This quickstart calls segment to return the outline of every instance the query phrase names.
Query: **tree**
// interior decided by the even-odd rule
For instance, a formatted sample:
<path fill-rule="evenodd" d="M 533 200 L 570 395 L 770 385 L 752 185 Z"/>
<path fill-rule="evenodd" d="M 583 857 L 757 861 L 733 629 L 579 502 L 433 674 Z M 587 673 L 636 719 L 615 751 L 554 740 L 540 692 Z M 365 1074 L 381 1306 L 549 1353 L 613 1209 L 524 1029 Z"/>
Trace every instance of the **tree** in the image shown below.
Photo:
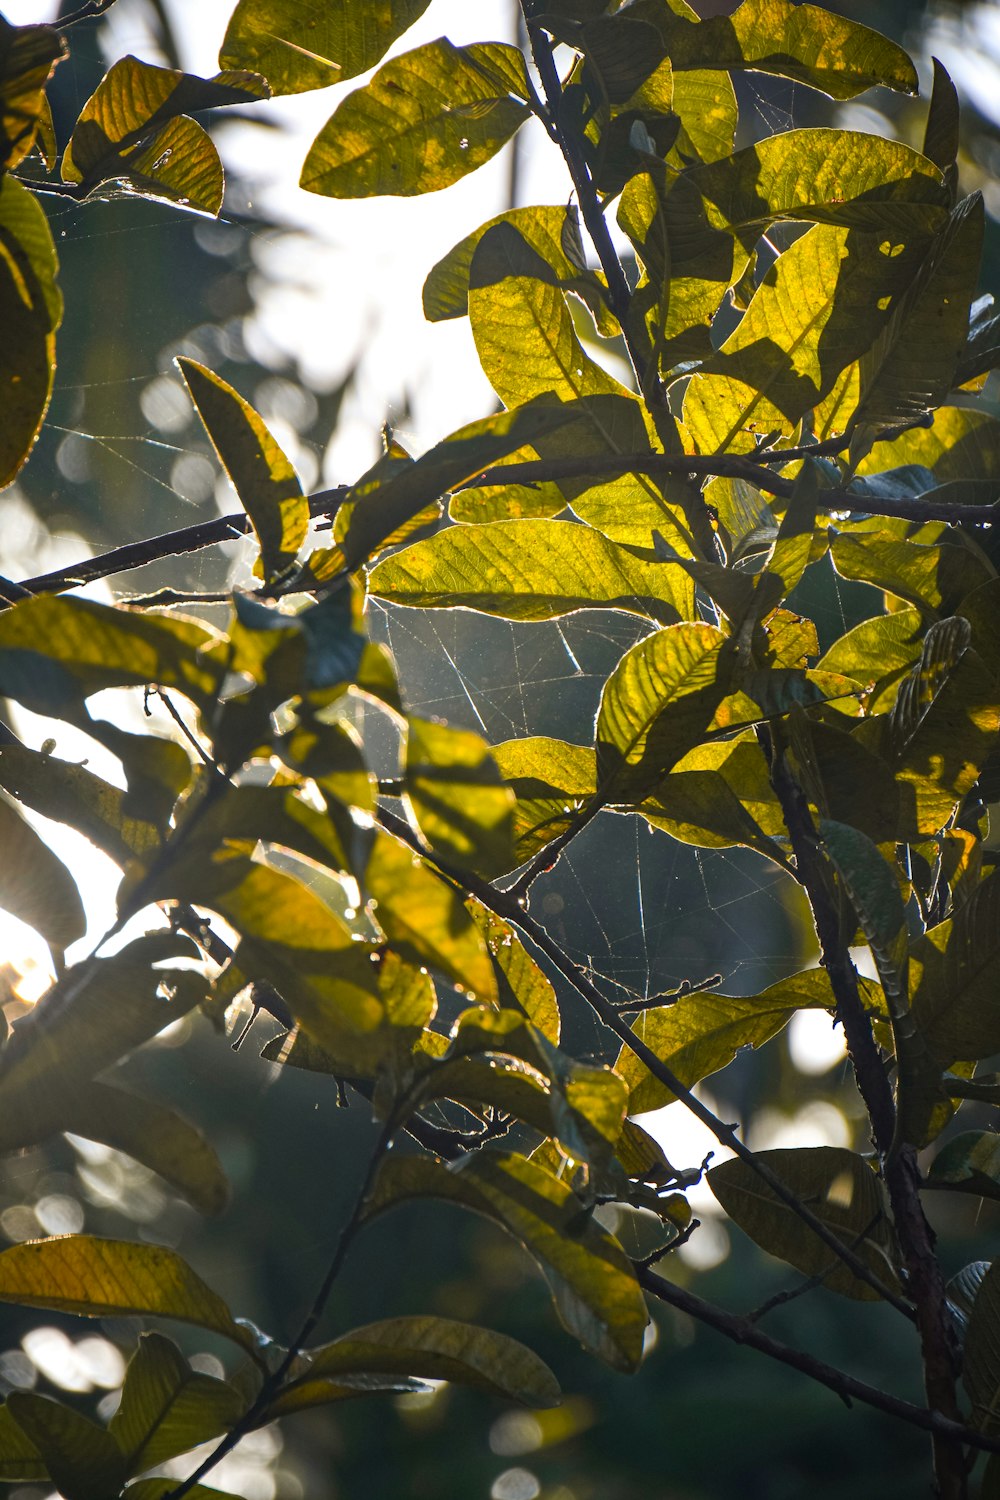
<path fill-rule="evenodd" d="M 489 1328 L 431 1314 L 382 1319 L 317 1345 L 315 1335 L 347 1256 L 370 1222 L 409 1199 L 444 1200 L 495 1222 L 535 1258 L 568 1334 L 616 1370 L 639 1367 L 649 1298 L 929 1435 L 937 1493 L 957 1500 L 984 1453 L 983 1495 L 1000 1494 L 1000 1272 L 978 1259 L 947 1281 L 924 1208 L 929 1189 L 1000 1196 L 994 1133 L 950 1124 L 963 1105 L 1000 1103 L 1000 1083 L 976 1067 L 1000 1050 L 992 993 L 1000 885 L 984 841 L 1000 719 L 1000 644 L 990 528 L 1000 515 L 998 422 L 976 398 L 997 361 L 999 317 L 978 290 L 983 201 L 958 195 L 956 92 L 938 67 L 921 148 L 841 129 L 787 130 L 736 151 L 734 73 L 769 73 L 846 100 L 876 85 L 914 94 L 916 70 L 896 43 L 815 7 L 746 0 L 732 16 L 699 20 L 682 0 L 526 2 L 526 46 L 437 42 L 397 55 L 343 100 L 308 152 L 302 188 L 335 197 L 436 192 L 488 161 L 534 115 L 563 154 L 576 206 L 516 208 L 472 232 L 426 277 L 427 318 L 465 317 L 502 408 L 412 459 L 396 442 L 349 488 L 309 495 L 254 408 L 203 363 L 182 358 L 179 372 L 244 511 L 119 548 L 59 574 L 0 583 L 0 692 L 13 703 L 81 729 L 121 761 L 125 789 L 2 728 L 0 902 L 50 943 L 57 981 L 8 1032 L 0 1061 L 0 1148 L 13 1153 L 67 1132 L 125 1150 L 207 1213 L 224 1206 L 226 1183 L 213 1146 L 179 1113 L 107 1076 L 119 1061 L 197 1007 L 219 1025 L 240 996 L 282 1023 L 264 1055 L 366 1099 L 379 1126 L 362 1185 L 305 1318 L 282 1343 L 246 1324 L 173 1248 L 79 1233 L 17 1244 L 0 1253 L 0 1300 L 23 1308 L 147 1317 L 110 1423 L 33 1392 L 13 1391 L 0 1409 L 0 1479 L 52 1482 L 70 1500 L 211 1495 L 200 1482 L 251 1429 L 315 1406 L 447 1378 L 538 1408 L 559 1400 L 557 1378 L 528 1348 Z M 58 159 L 44 90 L 74 28 L 108 7 L 92 0 L 62 26 L 2 26 L 2 478 L 14 479 L 46 418 L 61 309 L 56 253 L 41 200 L 127 190 L 218 213 L 222 165 L 196 113 L 345 80 L 371 69 L 428 5 L 337 3 L 319 14 L 281 0 L 239 0 L 211 80 L 122 58 L 106 73 Z M 535 884 L 598 817 L 636 815 L 662 836 L 704 849 L 744 847 L 802 893 L 821 959 L 754 996 L 721 995 L 710 978 L 646 1000 L 610 998 L 530 908 Z M 365 601 L 539 623 L 585 609 L 613 612 L 629 625 L 586 742 L 529 736 L 498 743 L 411 711 L 389 653 L 366 632 Z M 805 1278 L 793 1290 L 885 1305 L 912 1326 L 926 1403 L 912 1403 L 829 1365 L 698 1296 L 673 1275 L 673 1254 L 698 1230 L 684 1192 L 704 1177 L 733 1225 Z M 827 1012 L 844 1031 L 868 1138 L 861 1148 L 754 1149 L 692 1090 L 746 1048 L 764 1048 L 800 1008 Z M 253 531 L 258 585 L 232 594 L 224 628 L 206 621 L 217 596 L 167 590 L 106 606 L 71 596 L 77 584 Z M 117 919 L 90 956 L 64 960 L 85 929 L 77 883 L 24 816 L 25 808 L 78 829 L 122 867 Z M 676 1167 L 631 1115 L 680 1099 L 730 1153 L 725 1161 Z M 817 579 L 832 568 L 878 604 L 824 648 L 806 609 Z M 158 1323 L 186 1322 L 226 1339 L 240 1359 L 225 1379 L 197 1371 Z M 108 688 L 134 690 L 158 716 L 143 733 L 92 713 L 87 700 Z M 214 1437 L 213 1453 L 182 1483 L 144 1474 Z M 612 1204 L 633 1217 L 645 1246 L 628 1253 L 600 1216 Z M 571 1021 L 580 1003 L 601 1023 L 599 1058 Z M 589 349 L 627 362 L 623 383 Z M 868 949 L 878 980 L 858 971 L 857 947 Z M 634 256 L 616 250 L 611 212 Z"/>

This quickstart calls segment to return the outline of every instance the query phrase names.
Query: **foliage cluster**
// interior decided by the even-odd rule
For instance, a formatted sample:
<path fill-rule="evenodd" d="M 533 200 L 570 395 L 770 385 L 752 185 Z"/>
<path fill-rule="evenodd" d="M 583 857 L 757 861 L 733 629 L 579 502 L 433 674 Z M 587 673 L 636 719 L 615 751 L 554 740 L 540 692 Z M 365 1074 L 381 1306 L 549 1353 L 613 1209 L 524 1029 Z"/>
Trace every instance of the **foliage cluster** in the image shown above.
<path fill-rule="evenodd" d="M 1000 1453 L 1000 1268 L 977 1260 L 946 1285 L 922 1202 L 928 1188 L 1000 1197 L 1000 1160 L 991 1131 L 946 1129 L 965 1100 L 1000 1103 L 1000 1081 L 976 1068 L 1000 1050 L 993 977 L 1000 932 L 1000 884 L 985 842 L 1000 719 L 1000 588 L 987 530 L 1000 515 L 1000 426 L 975 400 L 1000 352 L 1000 317 L 977 291 L 983 231 L 982 199 L 958 196 L 956 90 L 937 68 L 922 148 L 842 129 L 788 130 L 737 151 L 734 72 L 768 72 L 845 100 L 875 86 L 916 93 L 913 62 L 877 32 L 809 5 L 747 0 L 729 17 L 700 20 L 682 0 L 525 0 L 526 45 L 431 43 L 396 55 L 342 101 L 306 156 L 302 188 L 340 198 L 439 191 L 485 163 L 533 116 L 563 153 L 577 206 L 515 208 L 466 236 L 426 277 L 427 318 L 465 318 L 502 409 L 413 458 L 396 443 L 350 488 L 309 496 L 259 414 L 210 368 L 185 358 L 179 372 L 245 513 L 138 543 L 47 579 L 0 580 L 0 694 L 87 733 L 122 763 L 123 789 L 3 727 L 0 744 L 1 903 L 49 942 L 58 978 L 40 1002 L 3 1031 L 0 1149 L 13 1153 L 65 1131 L 127 1151 L 207 1214 L 224 1209 L 227 1187 L 215 1150 L 186 1119 L 108 1076 L 119 1061 L 196 1007 L 220 1026 L 241 996 L 286 1027 L 264 1055 L 361 1094 L 381 1126 L 364 1184 L 304 1323 L 284 1345 L 247 1324 L 169 1247 L 76 1234 L 16 1245 L 0 1254 L 0 1300 L 29 1308 L 183 1321 L 227 1339 L 240 1359 L 226 1380 L 199 1372 L 161 1331 L 141 1335 L 109 1424 L 40 1394 L 13 1391 L 0 1410 L 0 1480 L 53 1483 L 68 1500 L 212 1495 L 199 1481 L 249 1430 L 306 1408 L 454 1379 L 539 1408 L 559 1399 L 550 1369 L 504 1334 L 442 1317 L 412 1315 L 313 1340 L 343 1260 L 367 1222 L 411 1198 L 441 1199 L 489 1218 L 528 1249 L 571 1336 L 617 1370 L 637 1370 L 652 1297 L 930 1434 L 938 1493 L 957 1500 L 979 1453 Z M 376 66 L 429 2 L 239 0 L 212 80 L 123 58 L 112 65 L 59 153 L 44 90 L 68 43 L 54 27 L 0 25 L 0 473 L 10 483 L 28 457 L 50 400 L 61 308 L 57 259 L 41 198 L 137 192 L 213 215 L 222 203 L 222 163 L 196 113 L 344 81 Z M 643 1008 L 612 1003 L 529 910 L 532 886 L 595 817 L 630 814 L 683 844 L 752 850 L 802 889 L 822 961 L 750 998 L 687 985 Z M 607 678 L 589 742 L 527 737 L 498 744 L 409 711 L 390 654 L 366 635 L 367 597 L 401 609 L 464 609 L 529 623 L 588 609 L 626 613 L 636 635 Z M 915 1328 L 925 1407 L 868 1386 L 697 1297 L 670 1277 L 670 1256 L 696 1229 L 684 1192 L 704 1176 L 732 1223 L 818 1288 L 890 1307 Z M 868 1151 L 823 1147 L 755 1152 L 691 1090 L 746 1048 L 764 1047 L 800 1009 L 825 1010 L 843 1027 L 871 1136 Z M 198 617 L 199 598 L 161 593 L 108 606 L 70 595 L 75 584 L 253 529 L 258 586 L 232 594 L 226 629 Z M 24 810 L 73 826 L 121 866 L 117 922 L 87 957 L 65 960 L 86 929 L 78 887 Z M 797 606 L 804 580 L 827 569 L 871 587 L 874 613 L 821 651 L 816 626 Z M 675 1166 L 632 1116 L 675 1099 L 684 1102 L 732 1154 L 718 1165 Z M 111 688 L 137 692 L 155 714 L 144 734 L 92 713 L 87 701 Z M 600 1018 L 607 1055 L 584 1058 L 562 1039 L 566 997 Z M 180 1484 L 150 1471 L 216 1437 L 213 1455 Z M 645 1248 L 628 1252 L 601 1220 L 607 1204 L 629 1216 Z M 982 1494 L 1000 1495 L 1000 1459 L 988 1458 Z M 619 256 L 607 222 L 612 210 L 635 258 Z M 869 950 L 878 980 L 858 974 L 857 948 Z M 108 7 L 94 0 L 65 29 Z"/>

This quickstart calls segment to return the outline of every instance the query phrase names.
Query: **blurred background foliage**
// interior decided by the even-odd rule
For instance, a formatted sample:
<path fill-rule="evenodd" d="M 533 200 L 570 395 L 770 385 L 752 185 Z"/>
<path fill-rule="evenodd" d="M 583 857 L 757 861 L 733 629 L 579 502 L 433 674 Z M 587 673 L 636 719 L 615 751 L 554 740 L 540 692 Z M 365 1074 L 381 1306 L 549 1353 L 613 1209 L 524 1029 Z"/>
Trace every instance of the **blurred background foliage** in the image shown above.
<path fill-rule="evenodd" d="M 326 1332 L 393 1313 L 431 1311 L 481 1321 L 527 1341 L 557 1370 L 568 1398 L 556 1412 L 504 1411 L 477 1394 L 451 1389 L 307 1414 L 248 1439 L 214 1477 L 253 1500 L 724 1500 L 789 1500 L 800 1495 L 888 1500 L 920 1494 L 926 1463 L 923 1438 L 864 1409 L 845 1417 L 831 1394 L 660 1307 L 641 1374 L 631 1380 L 600 1367 L 556 1328 L 544 1288 L 523 1256 L 493 1229 L 441 1205 L 419 1205 L 376 1222 L 351 1260 L 328 1309 Z M 391 389 L 370 369 L 372 348 L 401 315 L 387 297 L 382 330 L 369 327 L 337 350 L 336 371 L 319 381 L 268 324 L 267 302 L 294 273 L 302 228 L 260 211 L 244 166 L 255 150 L 282 150 L 266 108 L 220 130 L 244 132 L 220 224 L 129 198 L 79 205 L 46 199 L 60 250 L 67 307 L 51 416 L 25 473 L 0 499 L 6 572 L 34 572 L 236 507 L 170 365 L 179 352 L 205 361 L 252 400 L 296 461 L 308 488 L 343 479 L 343 415 L 360 387 L 373 450 L 384 417 L 407 439 L 411 417 L 405 359 Z M 258 1021 L 240 1051 L 201 1018 L 186 1020 L 122 1070 L 196 1119 L 220 1152 L 233 1184 L 233 1204 L 217 1222 L 203 1222 L 144 1169 L 109 1148 L 71 1141 L 0 1163 L 0 1245 L 68 1230 L 136 1236 L 176 1245 L 232 1304 L 269 1328 L 291 1329 L 321 1276 L 373 1139 L 364 1101 L 340 1109 L 332 1081 L 260 1061 L 269 1025 Z M 811 938 L 788 882 L 749 852 L 694 852 L 625 818 L 601 817 L 533 892 L 532 906 L 612 996 L 647 995 L 719 972 L 729 993 L 753 994 L 812 958 Z M 540 628 L 460 615 L 443 621 L 411 611 L 372 622 L 394 649 L 411 709 L 482 729 L 496 742 L 518 732 L 583 737 L 603 680 L 635 627 L 626 616 L 581 615 Z M 1000 4 L 856 0 L 827 7 L 883 30 L 911 48 L 925 81 L 936 53 L 956 78 L 963 104 L 962 189 L 982 188 L 989 216 L 983 287 L 1000 280 Z M 751 1144 L 865 1144 L 842 1059 L 827 1038 L 791 1033 L 708 1083 L 722 1117 L 746 1123 Z M 57 1319 L 21 1342 L 29 1321 L 8 1310 L 0 1337 L 0 1392 L 21 1386 L 72 1393 L 90 1411 L 120 1382 L 127 1326 Z M 767 1313 L 767 1329 L 912 1400 L 912 1352 L 887 1312 L 817 1291 Z M 180 0 L 121 0 L 103 21 L 74 28 L 72 60 L 57 69 L 51 95 L 60 139 L 128 31 L 128 45 L 151 61 L 185 66 L 185 35 L 195 16 Z M 757 75 L 739 81 L 743 140 L 795 125 L 835 124 L 920 142 L 926 104 L 880 93 L 843 106 L 794 84 Z M 707 1192 L 695 1198 L 705 1226 L 670 1269 L 725 1306 L 747 1311 L 790 1284 L 787 1272 L 713 1221 Z M 236 544 L 120 579 L 120 587 L 217 589 L 247 574 Z M 982 1251 L 999 1229 L 997 1206 L 950 1198 L 944 1256 L 951 1271 Z M 800 606 L 840 632 L 877 602 L 870 591 L 830 576 Z M 709 1148 L 671 1109 L 655 1129 L 677 1165 L 695 1165 Z M 596 1053 L 604 1046 L 596 1025 L 569 1005 L 570 1041 Z M 526 201 L 532 165 L 522 158 L 494 179 Z M 209 1372 L 226 1352 L 192 1332 L 186 1346 Z M 42 1500 L 44 1490 L 20 1485 L 16 1500 Z M 456 424 L 438 412 L 438 436 Z M 733 9 L 705 1 L 702 14 Z M 455 221 L 454 240 L 474 225 Z"/>

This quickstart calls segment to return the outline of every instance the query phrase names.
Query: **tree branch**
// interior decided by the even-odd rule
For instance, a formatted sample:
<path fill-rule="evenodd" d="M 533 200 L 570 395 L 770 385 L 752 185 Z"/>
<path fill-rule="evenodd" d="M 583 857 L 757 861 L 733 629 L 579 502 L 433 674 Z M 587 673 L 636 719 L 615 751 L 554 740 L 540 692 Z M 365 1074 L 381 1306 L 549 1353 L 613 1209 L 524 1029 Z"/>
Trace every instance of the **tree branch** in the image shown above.
<path fill-rule="evenodd" d="M 715 1330 L 735 1343 L 749 1347 L 795 1369 L 828 1388 L 848 1404 L 854 1399 L 954 1444 L 963 1444 L 988 1452 L 1000 1452 L 1000 1438 L 992 1438 L 927 1408 L 920 1407 L 870 1385 L 804 1352 L 775 1339 L 762 1331 L 748 1318 L 730 1314 L 647 1269 L 637 1269 L 638 1280 L 647 1292 Z"/>

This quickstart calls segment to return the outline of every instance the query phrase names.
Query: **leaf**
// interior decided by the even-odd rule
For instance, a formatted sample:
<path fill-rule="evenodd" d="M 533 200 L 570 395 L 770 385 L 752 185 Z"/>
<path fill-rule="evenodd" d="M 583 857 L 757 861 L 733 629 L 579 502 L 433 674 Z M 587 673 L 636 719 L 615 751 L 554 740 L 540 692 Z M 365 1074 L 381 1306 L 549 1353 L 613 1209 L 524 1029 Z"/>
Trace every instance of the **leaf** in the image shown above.
<path fill-rule="evenodd" d="M 591 528 L 567 522 L 530 518 L 489 524 L 452 527 L 425 541 L 417 542 L 376 565 L 369 574 L 368 593 L 399 605 L 424 608 L 463 607 L 508 619 L 529 620 L 551 619 L 585 608 L 616 608 L 670 622 L 693 613 L 693 586 L 678 564 L 643 561 Z"/>
<path fill-rule="evenodd" d="M 960 115 L 958 93 L 946 69 L 938 59 L 933 58 L 933 87 L 929 112 L 925 128 L 923 147 L 924 154 L 940 168 L 943 173 L 954 172 L 958 154 L 960 133 Z"/>
<path fill-rule="evenodd" d="M 441 970 L 461 986 L 471 990 L 482 1002 L 497 1003 L 497 985 L 486 944 L 465 908 L 460 893 L 430 870 L 408 847 L 381 830 L 377 830 L 362 884 L 371 897 L 373 916 L 394 946 Z"/>
<path fill-rule="evenodd" d="M 631 1024 L 632 1032 L 663 1061 L 687 1088 L 728 1065 L 746 1047 L 758 1048 L 780 1032 L 798 1009 L 834 1009 L 834 998 L 825 969 L 810 969 L 770 987 L 757 997 L 741 998 L 705 992 L 681 997 L 671 1004 L 644 1010 Z M 621 1050 L 614 1068 L 630 1086 L 630 1113 L 639 1114 L 673 1102 L 675 1094 L 651 1074 L 626 1044 Z"/>
<path fill-rule="evenodd" d="M 967 407 L 942 406 L 934 413 L 931 425 L 912 428 L 893 440 L 876 442 L 869 455 L 856 468 L 859 475 L 876 475 L 899 465 L 921 465 L 930 470 L 939 484 L 962 478 L 994 480 L 1000 478 L 1000 422 L 987 412 Z"/>
<path fill-rule="evenodd" d="M 80 720 L 80 700 L 107 687 L 155 684 L 179 689 L 201 708 L 215 707 L 223 672 L 209 653 L 219 638 L 194 621 L 112 607 L 83 599 L 41 595 L 20 602 L 0 615 L 0 691 L 37 712 Z"/>
<path fill-rule="evenodd" d="M 840 576 L 867 582 L 916 606 L 931 618 L 952 613 L 962 599 L 978 585 L 988 580 L 990 571 L 985 561 L 971 551 L 950 545 L 933 546 L 916 542 L 896 540 L 891 534 L 866 533 L 857 536 L 845 533 L 835 537 L 831 547 L 831 557 Z"/>
<path fill-rule="evenodd" d="M 1000 1017 L 995 1001 L 995 979 L 1000 953 L 1000 878 L 995 873 L 980 884 L 965 903 L 949 919 L 930 928 L 911 945 L 911 982 L 914 1017 L 928 1044 L 943 1061 L 983 1059 L 1000 1050 Z"/>
<path fill-rule="evenodd" d="M 485 940 L 493 961 L 497 976 L 500 1006 L 518 1008 L 553 1045 L 558 1045 L 560 1034 L 560 1010 L 553 985 L 530 955 L 511 924 L 496 915 L 474 898 L 468 897 L 466 906 Z"/>
<path fill-rule="evenodd" d="M 630 796 L 638 797 L 652 788 L 687 752 L 704 739 L 720 703 L 729 690 L 731 644 L 719 629 L 708 625 L 682 623 L 653 633 L 625 654 L 606 683 L 597 720 L 598 777 L 602 785 L 613 775 L 618 797 L 626 786 Z"/>
<path fill-rule="evenodd" d="M 888 615 L 877 615 L 848 631 L 825 652 L 817 664 L 820 670 L 846 675 L 867 687 L 871 685 L 870 710 L 876 712 L 885 711 L 894 700 L 899 683 L 912 665 L 919 659 L 922 648 L 922 618 L 919 610 L 899 609 Z"/>
<path fill-rule="evenodd" d="M 996 1435 L 998 1428 L 997 1408 L 1000 1401 L 1000 1266 L 994 1262 L 983 1277 L 972 1306 L 964 1347 L 962 1380 L 973 1406 L 972 1424 L 981 1431 Z"/>
<path fill-rule="evenodd" d="M 680 841 L 710 848 L 744 844 L 770 856 L 774 851 L 773 839 L 786 836 L 782 812 L 771 786 L 766 762 L 752 732 L 735 738 L 702 744 L 685 754 L 636 809 L 653 827 L 661 828 Z"/>
<path fill-rule="evenodd" d="M 1000 1137 L 994 1131 L 970 1130 L 951 1137 L 932 1161 L 926 1175 L 927 1186 L 971 1193 L 983 1198 L 1000 1199 Z"/>
<path fill-rule="evenodd" d="M 978 280 L 984 224 L 982 198 L 975 193 L 961 202 L 932 244 L 922 266 L 905 294 L 897 302 L 887 323 L 860 364 L 860 395 L 849 424 L 853 428 L 873 429 L 913 420 L 940 404 L 948 394 L 966 340 L 970 305 Z M 871 439 L 860 443 L 862 453 Z"/>
<path fill-rule="evenodd" d="M 226 1305 L 177 1253 L 163 1246 L 135 1243 L 77 1234 L 18 1244 L 0 1254 L 0 1301 L 89 1317 L 144 1315 L 168 1318 L 193 1324 L 220 1334 L 254 1355 L 257 1347 L 253 1335 L 234 1321 Z"/>
<path fill-rule="evenodd" d="M 587 433 L 596 425 L 613 423 L 624 398 L 600 397 L 584 401 L 560 402 L 543 399 L 463 427 L 411 464 L 385 478 L 376 476 L 369 482 L 362 480 L 352 488 L 337 518 L 346 513 L 349 517 L 342 544 L 347 566 L 354 568 L 386 544 L 386 539 L 428 504 L 527 446 L 535 446 L 543 436 L 580 427 Z M 624 403 L 629 414 L 639 408 L 631 396 Z"/>
<path fill-rule="evenodd" d="M 654 13 L 661 40 L 676 72 L 688 69 L 747 69 L 772 73 L 807 84 L 837 99 L 848 99 L 878 84 L 915 95 L 918 80 L 912 63 L 904 50 L 874 30 L 811 4 L 795 5 L 783 0 L 746 0 L 730 15 L 690 21 L 657 6 Z"/>
<path fill-rule="evenodd" d="M 877 1176 L 860 1156 L 843 1148 L 819 1147 L 757 1152 L 757 1157 L 836 1234 L 843 1244 L 852 1249 L 887 1286 L 896 1288 L 893 1239 L 884 1192 Z M 709 1170 L 706 1178 L 715 1196 L 734 1222 L 760 1247 L 808 1276 L 822 1276 L 825 1287 L 858 1300 L 879 1300 L 878 1292 L 855 1276 L 771 1190 L 747 1164 L 736 1157 Z"/>
<path fill-rule="evenodd" d="M 141 1480 L 128 1486 L 124 1493 L 128 1500 L 167 1500 L 172 1491 L 176 1490 L 178 1481 L 173 1478 L 153 1478 Z M 186 1492 L 186 1500 L 241 1500 L 241 1497 L 197 1484 L 189 1486 Z"/>
<path fill-rule="evenodd" d="M 141 856 L 159 844 L 159 836 L 153 823 L 139 816 L 129 816 L 124 809 L 128 794 L 97 776 L 84 766 L 62 760 L 46 752 L 35 751 L 18 743 L 1 743 L 0 748 L 0 786 L 25 805 L 57 821 L 75 828 L 123 867 L 133 856 Z"/>
<path fill-rule="evenodd" d="M 490 880 L 514 867 L 513 827 L 514 795 L 504 782 L 485 742 L 476 734 L 428 720 L 410 717 L 407 722 L 404 794 L 424 838 L 434 851 Z"/>
<path fill-rule="evenodd" d="M 526 737 L 505 742 L 494 747 L 494 758 L 517 798 L 514 819 L 517 858 L 520 863 L 528 860 L 559 834 L 582 805 L 583 799 L 596 793 L 596 760 L 594 748 L 545 737 Z"/>
<path fill-rule="evenodd" d="M 125 1478 L 122 1456 L 114 1440 L 107 1431 L 73 1409 L 50 1398 L 27 1392 L 14 1390 L 7 1396 L 7 1409 L 30 1441 L 41 1454 L 49 1474 L 66 1500 L 108 1500 L 109 1496 L 118 1494 Z"/>
<path fill-rule="evenodd" d="M 157 1101 L 96 1082 L 79 1091 L 69 1090 L 59 1109 L 60 1129 L 120 1150 L 159 1174 L 201 1213 L 212 1217 L 222 1212 L 229 1202 L 229 1186 L 219 1158 L 206 1139 L 185 1118 Z"/>
<path fill-rule="evenodd" d="M 394 1155 L 383 1160 L 365 1215 L 369 1218 L 408 1198 L 432 1196 L 457 1203 L 493 1220 L 524 1245 L 546 1275 L 563 1324 L 589 1349 L 615 1368 L 633 1371 L 639 1363 L 647 1314 L 632 1268 L 617 1242 L 591 1219 L 582 1217 L 580 1203 L 567 1185 L 521 1156 L 500 1152 L 484 1152 L 464 1159 L 458 1168 L 428 1158 Z"/>
<path fill-rule="evenodd" d="M 49 1478 L 48 1470 L 36 1447 L 16 1421 L 5 1402 L 0 1408 L 0 1482 L 7 1484 L 15 1481 L 42 1482 Z"/>
<path fill-rule="evenodd" d="M 49 1086 L 52 1077 L 60 1077 L 67 1092 L 112 1065 L 194 1007 L 206 995 L 207 981 L 196 972 L 168 967 L 170 959 L 197 953 L 192 940 L 163 931 L 132 942 L 112 957 L 87 961 L 70 970 L 17 1024 L 0 1059 L 0 1093 L 5 1107 L 0 1119 L 0 1141 L 5 1149 L 19 1149 L 24 1143 L 17 1132 L 41 1130 L 43 1137 L 65 1127 L 57 1123 L 64 1099 Z"/>
<path fill-rule="evenodd" d="M 175 69 L 157 67 L 127 55 L 114 63 L 82 110 L 63 157 L 62 180 L 80 184 L 88 192 L 108 180 L 128 180 L 137 188 L 172 198 L 211 214 L 217 214 L 223 200 L 223 172 L 216 148 L 203 128 L 187 117 L 192 111 L 256 101 L 269 92 L 260 78 L 252 74 L 222 74 L 208 81 Z"/>
<path fill-rule="evenodd" d="M 0 841 L 5 855 L 0 870 L 0 906 L 35 928 L 59 953 L 85 934 L 86 918 L 76 883 L 67 868 L 35 831 L 6 800 L 0 797 Z"/>
<path fill-rule="evenodd" d="M 336 1380 L 373 1374 L 398 1374 L 433 1380 L 447 1380 L 537 1408 L 556 1406 L 561 1398 L 558 1383 L 546 1365 L 518 1341 L 487 1329 L 447 1318 L 427 1316 L 401 1316 L 354 1329 L 329 1344 L 308 1350 L 309 1369 L 298 1379 L 310 1382 L 322 1376 Z"/>
<path fill-rule="evenodd" d="M 469 309 L 469 288 L 472 263 L 479 244 L 490 231 L 500 224 L 511 225 L 520 238 L 550 269 L 560 287 L 575 291 L 587 302 L 596 317 L 601 316 L 599 282 L 587 268 L 577 210 L 563 205 L 515 208 L 490 220 L 458 243 L 432 267 L 423 285 L 422 301 L 425 318 L 432 322 L 467 316 Z"/>
<path fill-rule="evenodd" d="M 269 583 L 290 568 L 304 542 L 309 524 L 309 506 L 293 467 L 257 413 L 225 381 L 194 360 L 179 357 L 177 363 L 217 454 L 252 522 L 260 545 L 264 578 Z"/>
<path fill-rule="evenodd" d="M 55 332 L 61 319 L 62 300 L 56 284 L 58 261 L 45 215 L 29 190 L 9 175 L 0 176 L 0 321 L 5 331 L 0 353 L 0 487 L 11 482 L 27 459 L 39 431 L 48 406 L 55 367 Z"/>
<path fill-rule="evenodd" d="M 970 645 L 971 629 L 961 615 L 934 623 L 924 638 L 921 660 L 902 684 L 882 732 L 880 751 L 895 773 L 900 796 L 900 807 L 907 829 L 936 834 L 946 825 L 955 807 L 973 787 L 991 749 L 1000 723 L 1000 692 L 994 677 Z"/>
<path fill-rule="evenodd" d="M 157 1332 L 143 1333 L 127 1368 L 119 1406 L 109 1423 L 109 1432 L 121 1451 L 128 1475 L 139 1474 L 216 1437 L 234 1425 L 243 1413 L 245 1403 L 233 1388 L 221 1380 L 193 1371 L 174 1343 Z"/>
<path fill-rule="evenodd" d="M 0 171 L 5 172 L 18 166 L 32 150 L 45 107 L 45 86 L 55 65 L 67 55 L 66 42 L 56 29 L 47 25 L 14 26 L 0 16 Z M 5 185 L 12 179 L 4 178 Z"/>
<path fill-rule="evenodd" d="M 337 199 L 388 195 L 410 196 L 443 189 L 491 159 L 528 116 L 528 90 L 521 51 L 497 42 L 458 47 L 442 38 L 386 62 L 368 85 L 347 96 L 313 142 L 302 170 L 301 187 Z"/>
<path fill-rule="evenodd" d="M 585 353 L 573 326 L 559 271 L 520 233 L 514 222 L 502 219 L 484 231 L 475 248 L 469 268 L 468 313 L 481 365 L 501 400 L 510 408 L 549 392 L 562 400 L 608 395 L 628 398 L 630 392 Z M 511 361 L 510 349 L 517 347 L 520 358 Z"/>
<path fill-rule="evenodd" d="M 221 68 L 253 69 L 265 76 L 275 94 L 295 93 L 336 84 L 368 71 L 427 8 L 427 0 L 334 0 L 239 0 L 228 24 L 219 59 Z"/>
<path fill-rule="evenodd" d="M 907 954 L 905 909 L 896 876 L 873 842 L 859 829 L 828 819 L 820 819 L 818 829 L 824 850 L 841 879 L 875 959 L 884 991 L 889 999 L 907 1004 Z"/>

